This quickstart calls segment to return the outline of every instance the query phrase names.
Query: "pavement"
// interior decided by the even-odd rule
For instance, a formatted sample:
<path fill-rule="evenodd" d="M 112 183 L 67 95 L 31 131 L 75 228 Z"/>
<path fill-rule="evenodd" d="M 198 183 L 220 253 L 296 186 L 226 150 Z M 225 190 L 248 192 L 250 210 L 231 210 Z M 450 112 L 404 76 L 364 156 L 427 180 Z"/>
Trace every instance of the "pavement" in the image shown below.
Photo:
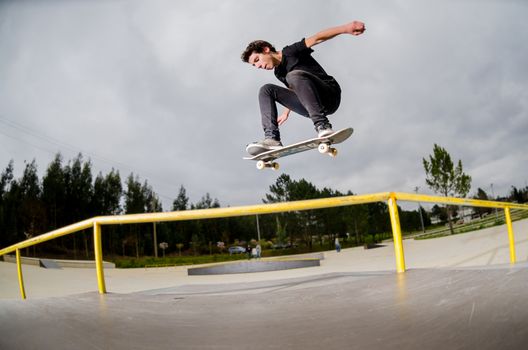
<path fill-rule="evenodd" d="M 22 266 L 28 300 L 20 300 L 15 263 L 0 263 L 0 349 L 48 348 L 61 349 L 79 348 L 84 349 L 316 349 L 323 348 L 392 349 L 399 346 L 408 349 L 472 348 L 487 349 L 523 349 L 528 336 L 528 220 L 514 222 L 517 264 L 510 266 L 507 228 L 500 226 L 465 234 L 421 241 L 403 240 L 407 272 L 396 274 L 393 243 L 387 242 L 378 248 L 366 250 L 361 247 L 325 252 L 321 266 L 279 271 L 205 276 L 187 276 L 187 267 L 172 267 L 141 269 L 105 269 L 107 295 L 98 295 L 95 269 L 47 269 L 26 265 Z"/>

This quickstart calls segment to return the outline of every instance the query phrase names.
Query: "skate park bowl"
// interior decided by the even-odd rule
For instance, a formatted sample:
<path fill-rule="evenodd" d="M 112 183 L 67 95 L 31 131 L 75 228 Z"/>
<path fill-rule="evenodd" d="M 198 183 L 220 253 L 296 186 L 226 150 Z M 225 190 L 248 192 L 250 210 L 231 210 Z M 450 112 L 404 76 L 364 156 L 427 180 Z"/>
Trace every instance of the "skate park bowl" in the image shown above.
<path fill-rule="evenodd" d="M 522 349 L 528 340 L 528 233 L 528 220 L 512 222 L 513 210 L 527 211 L 528 206 L 523 204 L 398 193 L 375 194 L 239 207 L 197 210 L 182 212 L 97 217 L 41 235 L 0 250 L 0 255 L 15 253 L 16 264 L 0 262 L 0 291 L 12 279 L 14 298 L 0 300 L 0 349 L 42 348 L 65 349 L 172 349 L 176 348 L 261 349 L 395 349 Z M 104 268 L 102 257 L 102 226 L 276 213 L 370 203 L 387 202 L 394 241 L 376 249 L 350 248 L 339 252 L 326 252 L 320 266 L 278 271 L 188 276 L 188 268 L 130 269 Z M 485 235 L 466 234 L 422 241 L 406 240 L 404 255 L 397 201 L 425 202 L 502 209 L 505 225 L 494 227 Z M 23 267 L 31 292 L 36 292 L 26 300 L 21 252 L 24 248 L 89 228 L 94 230 L 95 269 L 49 269 L 28 265 Z M 491 239 L 493 243 L 480 250 L 471 248 Z M 445 259 L 455 260 L 448 264 L 437 264 Z M 110 290 L 106 290 L 105 269 Z M 466 261 L 475 262 L 476 266 L 467 266 Z M 17 300 L 18 288 L 22 300 Z"/>

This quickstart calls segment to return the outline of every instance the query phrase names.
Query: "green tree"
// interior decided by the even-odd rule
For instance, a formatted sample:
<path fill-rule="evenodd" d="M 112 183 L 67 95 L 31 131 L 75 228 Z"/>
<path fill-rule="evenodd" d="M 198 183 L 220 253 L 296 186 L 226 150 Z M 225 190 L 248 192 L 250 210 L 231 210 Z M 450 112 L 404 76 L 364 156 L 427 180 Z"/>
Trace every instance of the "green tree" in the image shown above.
<path fill-rule="evenodd" d="M 164 235 L 164 226 L 157 223 L 147 225 L 145 236 L 144 247 L 145 251 L 152 251 L 155 255 L 158 247 L 153 245 L 158 243 L 157 239 L 155 237 L 159 231 L 160 237 Z M 145 197 L 146 203 L 145 212 L 152 213 L 158 212 L 162 212 L 163 210 L 161 202 L 158 196 L 154 191 L 152 187 L 145 182 L 142 188 Z M 158 231 L 154 229 L 159 227 Z M 148 232 L 151 231 L 151 234 Z"/>
<path fill-rule="evenodd" d="M 171 223 L 167 223 L 168 226 L 174 234 L 173 234 L 168 237 L 169 247 L 171 247 L 175 244 L 181 244 L 178 249 L 181 256 L 181 250 L 184 246 L 184 242 L 189 242 L 191 238 L 188 233 L 191 232 L 191 227 L 194 225 L 187 220 L 184 221 L 178 221 Z M 179 190 L 178 195 L 173 201 L 172 210 L 175 211 L 184 211 L 189 209 L 189 199 L 187 195 L 185 187 L 181 185 Z"/>
<path fill-rule="evenodd" d="M 401 210 L 401 215 L 400 219 L 402 230 L 407 231 L 422 231 L 421 221 L 423 218 L 424 227 L 430 226 L 430 221 L 429 216 L 425 210 L 420 206 L 418 210 L 408 211 Z M 420 211 L 421 213 L 421 219 L 420 216 Z"/>
<path fill-rule="evenodd" d="M 47 230 L 52 230 L 65 225 L 64 217 L 65 211 L 66 190 L 65 173 L 62 164 L 62 157 L 60 153 L 58 153 L 48 167 L 42 182 L 42 200 L 47 212 Z"/>
<path fill-rule="evenodd" d="M 142 190 L 144 194 L 145 200 L 145 212 L 152 213 L 158 212 L 162 212 L 163 211 L 162 204 L 160 200 L 158 195 L 154 192 L 153 188 L 145 181 L 142 187 Z"/>
<path fill-rule="evenodd" d="M 290 190 L 292 182 L 290 176 L 286 174 L 282 174 L 276 180 L 275 184 L 271 185 L 269 191 L 271 192 L 265 196 L 266 198 L 262 201 L 265 203 L 272 203 L 283 202 L 291 200 L 290 197 Z"/>
<path fill-rule="evenodd" d="M 350 215 L 350 207 L 333 207 L 335 208 L 330 208 L 315 210 L 317 227 L 315 232 L 318 240 L 322 243 L 322 237 L 326 235 L 330 236 L 327 242 L 329 248 L 334 247 L 334 239 L 338 236 L 343 240 L 347 235 L 348 229 L 351 225 L 352 218 Z M 322 190 L 318 190 L 318 198 L 326 198 L 343 196 L 343 194 L 338 191 L 333 190 L 329 188 L 323 188 Z"/>
<path fill-rule="evenodd" d="M 492 208 L 476 207 L 473 208 L 474 213 L 478 214 L 481 219 L 483 215 L 488 214 L 492 212 Z M 489 200 L 489 198 L 487 194 L 483 189 L 479 188 L 478 187 L 477 194 L 472 198 L 480 200 Z"/>
<path fill-rule="evenodd" d="M 105 176 L 100 172 L 96 178 L 94 184 L 93 202 L 92 205 L 94 215 L 119 215 L 122 211 L 121 204 L 121 200 L 123 196 L 123 189 L 119 172 L 113 169 Z M 113 254 L 119 252 L 120 246 L 120 242 L 122 242 L 122 227 L 114 225 L 108 225 L 103 228 L 106 237 L 104 241 L 107 250 Z"/>
<path fill-rule="evenodd" d="M 219 203 L 218 199 L 214 198 L 216 199 L 211 198 L 210 194 L 206 193 L 196 204 L 191 206 L 192 209 L 201 209 L 218 208 L 220 207 L 220 203 Z"/>
<path fill-rule="evenodd" d="M 80 152 L 64 169 L 66 189 L 65 208 L 65 224 L 71 224 L 94 216 L 92 204 L 93 204 L 93 181 L 91 169 L 92 166 L 89 160 L 85 162 Z M 84 254 L 86 258 L 90 258 L 90 242 L 92 238 L 91 230 L 86 230 L 81 234 L 84 245 Z M 73 241 L 73 245 L 74 255 L 77 250 L 77 239 L 80 234 L 75 234 L 70 237 Z"/>
<path fill-rule="evenodd" d="M 264 203 L 273 203 L 289 201 L 290 200 L 289 191 L 292 181 L 289 175 L 285 174 L 281 174 L 276 180 L 275 184 L 271 185 L 269 189 L 269 193 L 265 195 Z M 295 229 L 295 216 L 291 213 L 286 212 L 282 213 L 276 214 L 276 226 L 273 228 L 275 231 L 272 236 L 278 235 L 281 240 L 285 240 L 289 235 L 288 233 Z"/>
<path fill-rule="evenodd" d="M 354 235 L 356 244 L 357 245 L 361 244 L 364 240 L 364 236 L 368 231 L 368 209 L 367 205 L 354 205 L 345 207 L 345 214 L 347 218 L 347 232 L 348 232 Z M 353 195 L 353 193 L 349 191 L 346 195 Z"/>
<path fill-rule="evenodd" d="M 471 177 L 463 172 L 462 162 L 460 159 L 455 167 L 450 155 L 445 149 L 434 143 L 433 154 L 429 156 L 429 160 L 423 158 L 423 164 L 426 174 L 426 183 L 435 193 L 439 193 L 447 197 L 452 196 L 466 197 L 471 187 Z M 448 222 L 452 234 L 454 233 L 452 224 L 453 210 L 453 206 L 447 206 Z"/>
<path fill-rule="evenodd" d="M 511 186 L 512 189 L 509 196 L 509 200 L 513 202 L 520 203 L 525 203 L 527 199 L 527 194 L 526 189 L 518 189 L 514 186 Z"/>
<path fill-rule="evenodd" d="M 274 233 L 277 234 L 278 227 L 283 235 L 285 230 L 293 243 L 296 238 L 300 238 L 310 249 L 314 236 L 322 244 L 324 235 L 329 237 L 328 244 L 332 247 L 335 236 L 340 236 L 341 238 L 348 237 L 347 233 L 355 233 L 356 242 L 360 243 L 362 234 L 388 231 L 389 223 L 386 205 L 364 205 L 332 208 L 285 213 L 277 214 L 277 222 Z M 270 188 L 263 201 L 269 203 L 320 198 L 343 196 L 341 192 L 328 188 L 319 189 L 311 183 L 304 179 L 298 180 L 292 180 L 288 174 L 282 174 Z M 348 191 L 347 195 L 353 195 L 352 191 Z"/>
<path fill-rule="evenodd" d="M 130 174 L 126 181 L 126 190 L 124 194 L 125 212 L 127 214 L 154 212 L 158 212 L 162 211 L 161 203 L 158 197 L 146 180 L 141 184 L 138 175 Z M 153 251 L 153 225 L 149 224 L 138 224 L 134 225 L 130 225 L 130 234 L 123 240 L 123 244 L 131 244 L 135 246 L 136 258 L 145 251 Z"/>
<path fill-rule="evenodd" d="M 278 216 L 276 216 L 276 233 L 277 243 L 281 244 L 285 244 L 288 238 L 286 229 L 286 225 L 283 225 L 281 224 Z"/>
<path fill-rule="evenodd" d="M 435 204 L 431 209 L 431 215 L 434 217 L 438 218 L 438 219 L 442 224 L 446 222 L 447 220 L 447 211 L 445 207 L 442 207 L 437 204 Z"/>
<path fill-rule="evenodd" d="M 100 172 L 96 178 L 94 184 L 93 206 L 95 215 L 118 215 L 121 211 L 121 199 L 123 195 L 123 191 L 119 172 L 113 169 L 105 176 Z"/>
<path fill-rule="evenodd" d="M 298 237 L 305 245 L 311 248 L 312 244 L 312 236 L 315 234 L 324 232 L 328 229 L 323 227 L 321 219 L 321 211 L 312 210 L 296 211 L 290 215 L 289 225 L 290 229 L 290 239 L 291 243 L 295 242 Z M 287 189 L 288 193 L 288 200 L 293 201 L 319 198 L 321 195 L 320 191 L 311 183 L 304 179 L 299 179 L 301 180 L 291 182 Z"/>
<path fill-rule="evenodd" d="M 142 190 L 142 187 L 138 175 L 130 174 L 126 182 L 126 189 L 124 198 L 125 210 L 125 214 L 130 214 L 145 213 L 146 199 Z M 130 230 L 128 236 L 123 239 L 123 245 L 133 245 L 135 252 L 136 258 L 139 258 L 140 250 L 140 240 L 139 225 L 129 225 Z"/>
<path fill-rule="evenodd" d="M 0 178 L 0 201 L 3 199 L 5 194 L 8 190 L 10 184 L 14 177 L 13 175 L 14 167 L 14 162 L 15 161 L 11 160 L 5 170 L 1 173 Z"/>
<path fill-rule="evenodd" d="M 128 214 L 145 213 L 146 199 L 138 176 L 131 173 L 126 181 L 126 187 L 124 203 L 125 207 L 125 213 Z"/>
<path fill-rule="evenodd" d="M 79 154 L 76 158 L 65 167 L 66 199 L 66 204 L 68 216 L 67 223 L 68 224 L 83 220 L 93 216 L 92 200 L 93 196 L 93 180 L 91 170 L 91 161 L 84 162 L 82 154 Z"/>
<path fill-rule="evenodd" d="M 4 194 L 4 226 L 3 231 L 5 235 L 4 245 L 9 245 L 26 238 L 23 235 L 23 222 L 20 217 L 19 209 L 22 205 L 22 192 L 18 181 L 14 179 L 10 181 L 10 182 L 8 191 Z"/>
<path fill-rule="evenodd" d="M 45 210 L 40 198 L 41 196 L 41 188 L 37 172 L 36 162 L 34 159 L 31 163 L 27 163 L 22 177 L 20 181 L 21 207 L 20 205 L 18 215 L 22 223 L 23 233 L 29 237 L 32 237 L 37 235 L 43 233 L 43 223 L 45 220 Z"/>
<path fill-rule="evenodd" d="M 176 199 L 174 199 L 173 204 L 172 210 L 175 211 L 187 210 L 188 208 L 189 198 L 187 197 L 186 190 L 183 185 L 181 185 L 179 191 L 178 195 Z"/>
<path fill-rule="evenodd" d="M 194 254 L 198 254 L 200 251 L 200 247 L 208 244 L 208 242 L 215 242 L 221 239 L 222 233 L 221 223 L 225 223 L 226 221 L 222 221 L 218 219 L 207 219 L 203 220 L 196 220 L 190 224 L 192 228 L 193 233 L 191 237 Z M 195 204 L 191 205 L 191 209 L 205 209 L 218 208 L 221 206 L 217 198 L 213 199 L 208 192 Z"/>
<path fill-rule="evenodd" d="M 368 221 L 368 232 L 372 237 L 373 241 L 375 234 L 378 234 L 391 231 L 390 221 L 387 204 L 380 202 L 376 203 L 372 203 L 366 204 Z M 400 208 L 398 208 L 400 211 L 401 214 Z"/>
<path fill-rule="evenodd" d="M 11 186 L 14 176 L 13 177 L 14 166 L 14 162 L 15 161 L 11 160 L 6 168 L 0 175 L 0 247 L 7 245 L 10 240 L 9 228 L 11 215 L 10 217 L 9 212 L 10 208 L 8 198 Z"/>

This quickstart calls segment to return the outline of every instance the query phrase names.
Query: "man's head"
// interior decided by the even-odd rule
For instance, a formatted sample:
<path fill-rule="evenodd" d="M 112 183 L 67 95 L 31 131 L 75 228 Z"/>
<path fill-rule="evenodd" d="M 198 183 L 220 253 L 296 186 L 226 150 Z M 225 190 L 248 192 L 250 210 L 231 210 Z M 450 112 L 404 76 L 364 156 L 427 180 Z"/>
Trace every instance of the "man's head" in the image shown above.
<path fill-rule="evenodd" d="M 280 61 L 275 57 L 277 52 L 273 45 L 268 42 L 261 40 L 257 40 L 250 43 L 244 51 L 241 56 L 243 61 L 249 63 L 257 68 L 260 68 L 269 70 L 274 68 Z"/>

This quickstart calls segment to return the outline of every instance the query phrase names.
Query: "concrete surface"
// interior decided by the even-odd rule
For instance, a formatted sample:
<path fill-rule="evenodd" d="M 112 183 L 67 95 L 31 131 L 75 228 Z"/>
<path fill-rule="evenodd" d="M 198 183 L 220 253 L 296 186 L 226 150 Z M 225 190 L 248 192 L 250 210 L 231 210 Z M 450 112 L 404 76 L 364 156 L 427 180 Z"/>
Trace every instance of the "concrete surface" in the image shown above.
<path fill-rule="evenodd" d="M 291 259 L 273 260 L 263 260 L 259 259 L 257 260 L 239 261 L 217 264 L 211 266 L 193 267 L 188 267 L 188 275 L 220 275 L 227 274 L 250 273 L 285 270 L 320 266 L 320 259 Z"/>
<path fill-rule="evenodd" d="M 98 295 L 95 271 L 88 269 L 45 269 L 34 266 L 23 266 L 28 300 L 20 301 L 15 264 L 0 263 L 0 349 L 50 348 L 59 349 L 203 349 L 317 349 L 321 348 L 382 349 L 404 348 L 409 349 L 524 349 L 528 335 L 528 219 L 514 223 L 518 265 L 510 266 L 507 230 L 503 226 L 461 235 L 422 241 L 404 240 L 404 249 L 408 271 L 404 274 L 395 274 L 394 250 L 391 242 L 380 248 L 368 250 L 357 248 L 326 252 L 321 266 L 293 270 L 210 276 L 187 276 L 187 267 L 124 270 L 116 269 L 105 270 L 108 295 Z"/>
<path fill-rule="evenodd" d="M 528 265 L 515 268 L 477 269 L 473 270 L 417 269 L 400 275 L 384 272 L 338 273 L 285 280 L 222 285 L 192 285 L 138 293 L 99 295 L 95 292 L 59 298 L 2 301 L 0 317 L 0 349 L 7 349 L 490 349 L 523 349 L 528 341 Z"/>
<path fill-rule="evenodd" d="M 48 264 L 52 264 L 56 266 L 50 268 L 61 268 L 65 267 L 78 268 L 95 268 L 95 262 L 92 260 L 72 260 L 50 259 L 37 258 L 27 257 L 22 256 L 21 261 L 22 265 L 31 265 L 49 268 Z M 16 263 L 16 255 L 3 255 L 0 259 L 4 258 L 3 259 L 5 262 Z M 103 261 L 103 265 L 105 269 L 110 268 L 115 268 L 115 264 L 110 262 Z"/>

